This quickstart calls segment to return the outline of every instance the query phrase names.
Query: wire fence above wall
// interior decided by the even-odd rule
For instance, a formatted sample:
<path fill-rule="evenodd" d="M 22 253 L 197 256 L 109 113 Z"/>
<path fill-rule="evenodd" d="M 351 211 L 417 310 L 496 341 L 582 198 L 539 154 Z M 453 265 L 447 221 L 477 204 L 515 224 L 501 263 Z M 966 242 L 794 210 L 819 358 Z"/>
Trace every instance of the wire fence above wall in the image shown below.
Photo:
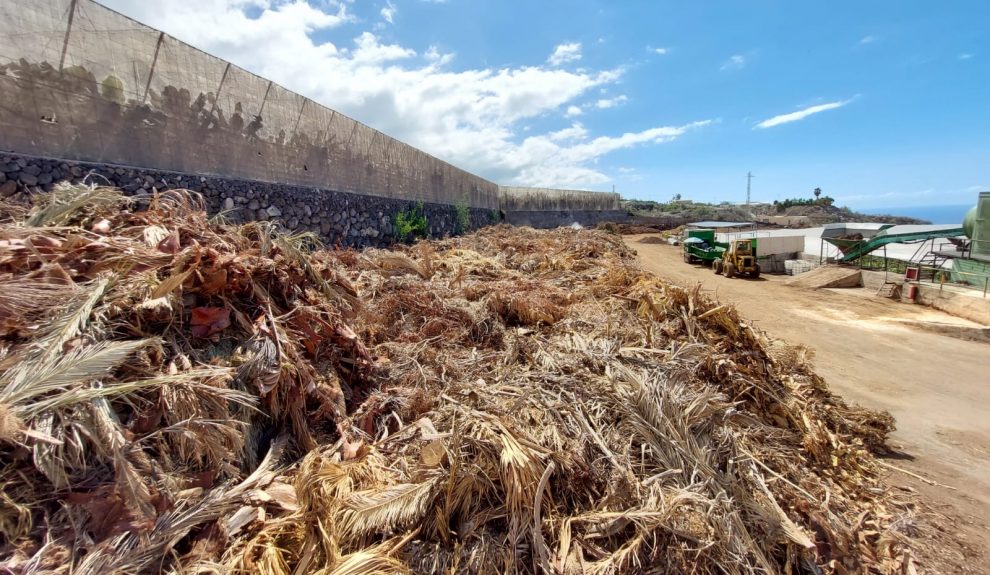
<path fill-rule="evenodd" d="M 598 211 L 614 211 L 621 210 L 620 194 L 616 193 L 598 192 L 546 188 L 501 186 L 499 190 L 500 196 L 500 206 L 503 211 L 571 211 L 575 210 Z"/>
<path fill-rule="evenodd" d="M 447 163 L 267 80 L 88 0 L 2 0 L 0 12 L 0 148 L 26 154 L 288 184 L 416 201 L 497 209 L 499 186 Z"/>

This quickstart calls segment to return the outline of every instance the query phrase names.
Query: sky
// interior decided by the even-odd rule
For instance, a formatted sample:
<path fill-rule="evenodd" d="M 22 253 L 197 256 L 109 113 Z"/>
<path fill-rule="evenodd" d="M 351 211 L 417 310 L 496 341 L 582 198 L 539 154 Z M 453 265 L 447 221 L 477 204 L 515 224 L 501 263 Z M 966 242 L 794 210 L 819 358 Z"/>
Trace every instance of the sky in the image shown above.
<path fill-rule="evenodd" d="M 627 198 L 667 201 L 676 194 L 697 201 L 745 202 L 747 173 L 752 172 L 752 201 L 808 197 L 817 186 L 841 205 L 864 208 L 975 203 L 977 192 L 990 189 L 990 2 L 983 0 L 896 0 L 808 2 L 785 0 L 728 0 L 701 2 L 670 0 L 166 0 L 100 0 L 105 5 L 287 87 L 462 168 L 505 185 L 529 185 L 619 192 Z"/>

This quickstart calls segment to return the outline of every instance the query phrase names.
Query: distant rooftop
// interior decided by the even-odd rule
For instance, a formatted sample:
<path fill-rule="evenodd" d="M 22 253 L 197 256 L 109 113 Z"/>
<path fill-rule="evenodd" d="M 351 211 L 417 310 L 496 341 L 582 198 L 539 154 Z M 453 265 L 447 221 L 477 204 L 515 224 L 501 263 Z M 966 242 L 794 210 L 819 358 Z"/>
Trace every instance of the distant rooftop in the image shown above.
<path fill-rule="evenodd" d="M 697 222 L 693 222 L 686 225 L 693 227 L 717 229 L 725 228 L 748 227 L 755 226 L 755 223 L 751 222 L 741 222 L 719 221 L 701 221 Z"/>

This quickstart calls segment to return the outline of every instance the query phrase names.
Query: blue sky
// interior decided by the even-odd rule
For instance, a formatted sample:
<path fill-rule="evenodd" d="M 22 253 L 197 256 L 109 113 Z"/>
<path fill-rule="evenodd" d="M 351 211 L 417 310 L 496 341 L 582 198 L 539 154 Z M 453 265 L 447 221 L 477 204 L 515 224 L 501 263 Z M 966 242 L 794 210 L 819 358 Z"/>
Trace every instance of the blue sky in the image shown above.
<path fill-rule="evenodd" d="M 976 192 L 990 187 L 990 1 L 936 1 L 802 2 L 768 0 L 731 2 L 396 0 L 385 2 L 322 0 L 284 2 L 264 0 L 106 0 L 107 5 L 282 84 L 464 168 L 502 183 L 620 191 L 625 197 L 664 200 L 676 193 L 700 201 L 744 201 L 747 170 L 754 172 L 753 199 L 765 201 L 807 195 L 817 186 L 841 202 L 858 208 L 975 203 Z"/>

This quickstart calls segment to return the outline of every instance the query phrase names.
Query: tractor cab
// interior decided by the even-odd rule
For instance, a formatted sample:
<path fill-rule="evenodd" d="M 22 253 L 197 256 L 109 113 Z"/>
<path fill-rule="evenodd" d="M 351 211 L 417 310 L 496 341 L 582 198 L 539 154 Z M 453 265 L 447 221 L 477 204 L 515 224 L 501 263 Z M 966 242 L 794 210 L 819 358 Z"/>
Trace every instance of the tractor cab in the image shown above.
<path fill-rule="evenodd" d="M 758 279 L 760 272 L 760 267 L 756 260 L 757 256 L 754 241 L 749 239 L 737 239 L 730 241 L 728 250 L 723 253 L 721 258 L 714 261 L 712 267 L 714 272 L 731 278 L 738 274 Z"/>

